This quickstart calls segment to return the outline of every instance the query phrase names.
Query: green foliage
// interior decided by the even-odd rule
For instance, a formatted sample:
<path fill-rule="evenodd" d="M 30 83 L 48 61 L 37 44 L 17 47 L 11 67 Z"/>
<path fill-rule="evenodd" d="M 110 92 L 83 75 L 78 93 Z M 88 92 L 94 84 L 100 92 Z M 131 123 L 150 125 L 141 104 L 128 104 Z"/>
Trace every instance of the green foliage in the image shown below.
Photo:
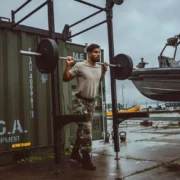
<path fill-rule="evenodd" d="M 40 161 L 51 158 L 54 158 L 54 153 L 47 153 L 47 154 L 36 156 L 31 156 L 28 158 L 21 159 L 21 160 L 17 162 L 19 163 L 27 163 Z"/>

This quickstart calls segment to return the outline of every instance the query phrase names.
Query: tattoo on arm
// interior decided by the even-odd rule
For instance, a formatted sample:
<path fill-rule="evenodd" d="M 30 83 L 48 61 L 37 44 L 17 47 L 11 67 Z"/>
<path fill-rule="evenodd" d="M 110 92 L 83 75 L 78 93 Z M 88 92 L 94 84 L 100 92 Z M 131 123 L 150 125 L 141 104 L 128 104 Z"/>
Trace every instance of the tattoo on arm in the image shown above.
<path fill-rule="evenodd" d="M 105 75 L 106 71 L 102 70 L 101 76 L 101 80 L 103 80 Z"/>

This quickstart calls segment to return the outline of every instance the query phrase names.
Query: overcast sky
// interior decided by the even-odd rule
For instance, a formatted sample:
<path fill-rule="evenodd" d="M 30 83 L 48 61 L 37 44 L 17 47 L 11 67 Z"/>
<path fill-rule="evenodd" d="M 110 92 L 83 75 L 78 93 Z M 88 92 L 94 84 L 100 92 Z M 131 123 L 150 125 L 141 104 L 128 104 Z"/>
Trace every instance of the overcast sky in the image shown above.
<path fill-rule="evenodd" d="M 120 6 L 115 5 L 113 9 L 113 17 L 114 39 L 115 55 L 122 53 L 128 54 L 132 59 L 135 67 L 140 62 L 140 58 L 142 57 L 150 64 L 146 67 L 158 67 L 158 62 L 157 57 L 162 49 L 166 42 L 166 39 L 180 33 L 180 25 L 179 21 L 180 13 L 179 9 L 180 5 L 180 0 L 124 0 L 124 3 Z M 71 24 L 97 11 L 96 9 L 72 0 L 54 0 L 55 22 L 55 31 L 61 33 L 65 24 Z M 80 44 L 89 43 L 97 43 L 104 49 L 105 61 L 109 63 L 107 28 L 107 24 L 104 24 L 98 27 L 73 38 L 72 42 Z M 134 101 L 138 104 L 152 101 L 140 94 L 131 81 L 127 80 L 123 81 L 117 81 L 117 97 L 118 103 L 122 103 L 122 85 L 124 85 L 124 90 L 123 88 L 125 104 L 133 105 Z M 38 12 L 23 22 L 22 24 L 39 28 L 46 29 L 48 28 L 47 19 L 47 8 L 45 7 Z M 11 10 L 17 9 L 25 0 L 0 0 L 1 5 L 0 8 L 0 16 L 11 18 Z M 73 34 L 99 22 L 105 20 L 106 17 L 104 11 L 98 15 L 76 26 L 71 29 Z M 46 0 L 32 0 L 16 17 L 17 21 Z M 107 102 L 111 104 L 110 82 L 109 71 L 106 76 L 106 84 Z M 85 0 L 88 2 L 94 3 L 99 6 L 105 7 L 105 0 Z M 166 51 L 167 55 L 171 55 L 172 49 L 170 51 Z M 180 59 L 179 52 L 178 52 L 176 61 Z"/>

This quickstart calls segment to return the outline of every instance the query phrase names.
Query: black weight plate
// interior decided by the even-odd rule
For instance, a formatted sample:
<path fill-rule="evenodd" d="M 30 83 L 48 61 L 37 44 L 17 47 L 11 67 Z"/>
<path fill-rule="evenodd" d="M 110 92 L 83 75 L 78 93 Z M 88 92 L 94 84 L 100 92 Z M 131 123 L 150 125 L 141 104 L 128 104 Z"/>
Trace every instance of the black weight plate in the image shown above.
<path fill-rule="evenodd" d="M 124 80 L 128 78 L 131 74 L 133 69 L 133 64 L 132 60 L 128 55 L 124 54 L 119 54 L 115 56 L 113 60 L 114 64 L 116 64 L 117 66 L 117 64 L 121 65 L 120 69 L 119 67 L 115 67 L 114 70 L 115 79 L 120 80 Z"/>
<path fill-rule="evenodd" d="M 57 43 L 52 39 L 44 38 L 46 39 L 41 40 L 41 41 L 38 45 L 36 52 L 42 54 L 42 56 L 37 56 L 35 60 L 37 69 L 42 73 L 52 73 L 57 66 L 57 65 L 59 58 L 59 53 Z"/>
<path fill-rule="evenodd" d="M 116 5 L 120 5 L 125 1 L 123 0 L 113 0 L 113 1 Z"/>

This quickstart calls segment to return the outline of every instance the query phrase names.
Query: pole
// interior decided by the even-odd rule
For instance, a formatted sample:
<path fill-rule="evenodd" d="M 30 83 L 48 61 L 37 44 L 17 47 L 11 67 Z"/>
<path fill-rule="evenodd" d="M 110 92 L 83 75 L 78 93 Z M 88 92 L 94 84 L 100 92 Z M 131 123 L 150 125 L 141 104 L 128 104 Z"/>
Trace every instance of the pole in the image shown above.
<path fill-rule="evenodd" d="M 122 85 L 122 100 L 123 110 L 124 108 L 124 96 L 123 91 L 124 85 Z"/>
<path fill-rule="evenodd" d="M 103 83 L 101 80 L 100 86 L 101 90 L 100 93 L 101 91 L 100 97 L 101 95 L 101 99 L 102 113 L 102 118 L 103 128 L 102 135 L 103 133 L 104 143 L 105 141 L 105 140 L 107 132 L 107 120 L 105 124 L 105 117 L 104 112 L 105 114 L 106 110 L 104 107 L 104 96 L 103 87 Z M 100 63 L 104 64 L 103 63 L 102 60 L 101 47 L 100 49 Z"/>
<path fill-rule="evenodd" d="M 114 71 L 110 68 L 111 86 L 111 90 L 112 104 L 113 122 L 114 140 L 114 150 L 116 153 L 116 158 L 114 159 L 118 160 L 118 152 L 120 151 L 119 142 L 119 138 L 118 125 L 119 127 L 117 120 L 117 112 L 118 114 L 117 107 L 117 102 L 116 85 L 116 81 L 114 73 Z M 106 0 L 106 4 L 107 10 L 106 14 L 107 18 L 107 28 L 108 34 L 109 52 L 109 59 L 111 64 L 113 64 L 114 52 L 114 48 L 113 31 L 112 17 L 113 13 L 112 8 L 110 6 L 109 0 Z"/>
<path fill-rule="evenodd" d="M 55 70 L 51 74 L 51 82 L 52 100 L 52 107 L 53 113 L 52 111 L 53 116 L 53 120 L 54 138 L 54 146 L 55 158 L 55 162 L 57 166 L 57 171 L 59 171 L 59 165 L 61 162 L 61 151 L 60 153 L 61 147 L 60 149 L 61 143 L 61 134 L 59 129 L 58 131 L 56 125 L 55 127 L 56 121 L 58 116 L 60 116 L 60 105 L 59 88 L 59 80 L 58 63 L 57 66 Z M 54 17 L 54 13 L 53 0 L 48 0 L 48 19 L 49 33 L 49 37 L 55 40 L 55 34 Z"/>

